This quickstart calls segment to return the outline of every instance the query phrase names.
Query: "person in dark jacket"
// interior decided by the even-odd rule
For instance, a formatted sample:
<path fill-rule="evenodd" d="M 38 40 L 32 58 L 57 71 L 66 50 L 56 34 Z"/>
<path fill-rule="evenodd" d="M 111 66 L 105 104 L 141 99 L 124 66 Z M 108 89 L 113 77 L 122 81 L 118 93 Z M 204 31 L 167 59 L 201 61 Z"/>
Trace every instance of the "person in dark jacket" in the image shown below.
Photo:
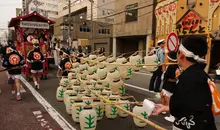
<path fill-rule="evenodd" d="M 58 68 L 57 76 L 61 75 L 59 74 L 62 73 L 62 76 L 68 76 L 69 71 L 72 67 L 72 66 L 69 56 L 70 54 L 68 50 L 64 51 L 66 52 L 63 52 L 63 57 Z"/>
<path fill-rule="evenodd" d="M 179 72 L 178 65 L 168 65 L 163 77 L 164 77 L 163 80 L 164 80 L 161 93 L 161 102 L 164 106 L 165 105 L 169 106 L 170 97 L 171 97 L 173 93 L 175 88 L 176 88 L 177 75 L 176 74 L 178 70 Z M 167 56 L 168 59 L 170 63 L 175 63 L 177 61 L 176 57 L 177 53 L 175 52 L 169 52 Z M 166 120 L 172 122 L 173 122 L 175 118 L 171 115 L 169 116 L 171 117 L 165 117 Z"/>
<path fill-rule="evenodd" d="M 14 86 L 16 86 L 17 95 L 16 96 L 16 100 L 20 101 L 21 99 L 20 88 L 21 84 L 20 81 L 22 70 L 21 72 L 21 67 L 25 65 L 25 63 L 23 57 L 12 47 L 7 47 L 7 50 L 3 58 L 3 62 L 2 66 L 8 69 L 8 71 L 10 78 L 11 79 L 13 83 L 11 83 L 13 87 Z M 14 88 L 12 87 L 12 91 L 16 91 L 14 90 L 13 90 Z"/>
<path fill-rule="evenodd" d="M 39 43 L 37 39 L 34 39 L 33 41 L 33 45 L 34 49 L 29 52 L 27 60 L 30 64 L 31 62 L 31 72 L 33 76 L 33 80 L 35 85 L 35 89 L 39 90 L 40 88 L 40 78 L 41 74 L 43 71 L 43 62 L 45 62 L 44 56 L 43 55 L 40 50 Z"/>
<path fill-rule="evenodd" d="M 183 70 L 179 77 L 179 81 L 178 79 L 177 84 L 173 94 L 170 99 L 170 105 L 166 106 L 161 104 L 157 104 L 153 113 L 154 116 L 164 111 L 169 111 L 175 118 L 173 130 L 217 130 L 215 123 L 215 119 L 213 115 L 212 106 L 213 103 L 211 91 L 208 83 L 209 77 L 204 70 L 206 61 L 204 58 L 206 56 L 208 48 L 206 39 L 200 36 L 189 36 L 184 38 L 183 42 L 180 46 L 177 56 L 177 60 L 178 64 L 181 68 Z"/>

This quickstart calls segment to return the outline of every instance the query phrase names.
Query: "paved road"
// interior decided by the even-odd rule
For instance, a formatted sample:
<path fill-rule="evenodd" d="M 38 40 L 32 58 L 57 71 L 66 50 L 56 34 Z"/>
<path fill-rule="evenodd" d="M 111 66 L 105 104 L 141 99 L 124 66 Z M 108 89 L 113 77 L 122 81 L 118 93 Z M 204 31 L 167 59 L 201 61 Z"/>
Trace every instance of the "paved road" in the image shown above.
<path fill-rule="evenodd" d="M 41 83 L 41 89 L 39 92 L 61 115 L 75 128 L 79 130 L 80 130 L 79 124 L 73 122 L 72 117 L 66 113 L 66 111 L 65 106 L 63 102 L 58 102 L 55 97 L 56 93 L 56 91 L 59 82 L 55 75 L 56 75 L 56 70 L 54 69 L 55 70 L 51 70 L 49 76 L 48 74 L 49 79 L 47 80 L 42 80 Z M 132 117 L 128 116 L 130 117 L 124 118 L 117 117 L 116 119 L 112 120 L 111 120 L 105 118 L 98 122 L 97 129 L 98 130 L 113 130 L 111 129 L 120 130 L 153 130 L 155 129 L 150 126 L 146 126 L 145 128 L 140 128 L 136 127 L 133 121 Z M 157 102 L 159 101 L 155 96 L 155 94 L 147 93 L 140 90 L 128 87 L 127 93 L 134 96 L 138 101 L 142 101 L 146 98 L 149 98 Z M 167 129 L 171 129 L 171 123 L 168 122 L 164 120 L 164 116 L 155 116 L 150 118 L 150 120 L 151 120 L 159 125 L 160 125 L 166 128 Z M 33 85 L 33 84 L 31 81 L 30 83 Z M 135 82 L 133 81 L 128 81 L 131 82 Z"/>
<path fill-rule="evenodd" d="M 9 86 L 7 83 L 8 78 L 5 72 L 1 72 L 0 75 L 0 88 L 1 92 L 0 97 L 1 101 L 0 106 L 0 129 L 3 130 L 54 130 L 60 130 L 62 129 L 57 123 L 48 113 L 37 100 L 36 100 L 28 89 L 24 89 L 27 91 L 23 91 L 22 95 L 23 101 L 16 101 L 15 98 L 15 94 L 13 97 L 10 91 Z"/>
<path fill-rule="evenodd" d="M 55 75 L 56 75 L 56 69 L 51 69 L 49 75 L 48 74 L 49 79 L 47 80 L 42 80 L 41 85 L 41 89 L 39 92 L 43 99 L 44 97 L 48 103 L 49 104 L 72 126 L 77 130 L 81 130 L 78 123 L 74 123 L 71 116 L 66 113 L 65 106 L 63 102 L 59 102 L 57 101 L 55 96 L 56 94 L 56 90 L 58 86 L 58 82 L 59 82 Z M 153 101 L 157 103 L 159 102 L 159 100 L 155 95 L 157 94 L 147 91 L 150 78 L 151 75 L 144 73 L 134 73 L 132 79 L 125 81 L 126 83 L 127 93 L 134 96 L 138 101 L 142 101 L 146 98 L 148 98 Z M 110 120 L 105 118 L 98 122 L 97 129 L 98 130 L 114 130 L 112 129 L 119 130 L 154 130 L 154 128 L 147 126 L 144 128 L 140 128 L 136 127 L 133 121 L 132 117 L 128 116 L 130 117 L 124 118 L 117 117 L 117 118 L 113 120 Z M 158 116 L 154 116 L 150 117 L 150 120 L 163 127 L 167 129 L 171 129 L 172 124 L 164 120 L 164 115 L 160 115 Z M 220 119 L 218 116 L 216 122 L 220 130 Z M 29 83 L 33 86 L 33 81 Z M 26 91 L 28 88 L 25 87 Z M 28 84 L 27 82 L 24 84 Z M 43 108 L 42 111 L 44 110 Z"/>

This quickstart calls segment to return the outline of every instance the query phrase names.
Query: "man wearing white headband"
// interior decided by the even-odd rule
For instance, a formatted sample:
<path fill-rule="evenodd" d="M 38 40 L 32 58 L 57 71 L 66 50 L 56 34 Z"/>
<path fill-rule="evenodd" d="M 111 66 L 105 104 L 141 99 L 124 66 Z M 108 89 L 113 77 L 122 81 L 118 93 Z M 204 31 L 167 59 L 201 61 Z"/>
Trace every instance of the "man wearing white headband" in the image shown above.
<path fill-rule="evenodd" d="M 204 58 L 206 55 L 208 48 L 207 44 L 206 39 L 200 36 L 187 36 L 183 41 L 182 45 L 180 45 L 177 57 L 178 66 L 179 65 L 183 71 L 180 76 L 173 94 L 170 99 L 170 106 L 165 106 L 160 104 L 156 105 L 155 109 L 153 114 L 156 115 L 164 111 L 169 111 L 175 118 L 173 130 L 217 130 L 215 124 L 215 120 L 213 115 L 212 106 L 213 102 L 212 98 L 212 94 L 209 85 L 209 77 L 204 70 L 206 63 Z"/>
<path fill-rule="evenodd" d="M 37 39 L 35 39 L 32 41 L 34 49 L 29 52 L 27 61 L 30 63 L 31 63 L 31 72 L 33 76 L 33 80 L 35 85 L 35 89 L 39 90 L 40 88 L 40 76 L 43 71 L 43 62 L 45 62 L 44 56 L 43 55 L 40 50 L 39 45 L 39 43 Z"/>

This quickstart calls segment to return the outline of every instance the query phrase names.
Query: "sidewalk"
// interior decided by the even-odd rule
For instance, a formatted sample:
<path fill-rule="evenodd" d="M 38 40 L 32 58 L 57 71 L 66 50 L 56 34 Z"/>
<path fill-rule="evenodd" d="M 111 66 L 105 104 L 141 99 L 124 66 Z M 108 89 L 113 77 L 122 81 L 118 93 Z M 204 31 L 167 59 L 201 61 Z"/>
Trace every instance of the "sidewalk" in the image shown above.
<path fill-rule="evenodd" d="M 1 72 L 0 75 L 0 88 L 2 93 L 0 95 L 1 102 L 0 105 L 0 122 L 1 130 L 52 130 L 61 130 L 61 128 L 52 118 L 42 106 L 33 96 L 29 90 L 28 91 L 26 87 L 25 86 L 26 92 L 22 93 L 22 101 L 11 100 L 12 95 L 10 89 L 9 85 L 7 83 L 7 76 L 5 72 Z"/>

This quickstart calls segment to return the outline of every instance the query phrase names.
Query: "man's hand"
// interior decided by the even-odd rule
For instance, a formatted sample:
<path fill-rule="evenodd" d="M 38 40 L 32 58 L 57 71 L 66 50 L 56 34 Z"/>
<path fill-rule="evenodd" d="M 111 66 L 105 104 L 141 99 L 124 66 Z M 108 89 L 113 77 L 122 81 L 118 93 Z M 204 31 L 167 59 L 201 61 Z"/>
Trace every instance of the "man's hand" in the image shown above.
<path fill-rule="evenodd" d="M 163 112 L 168 112 L 169 110 L 169 106 L 166 106 L 161 104 L 157 104 L 156 103 L 155 108 L 152 114 L 153 115 L 158 115 Z"/>

